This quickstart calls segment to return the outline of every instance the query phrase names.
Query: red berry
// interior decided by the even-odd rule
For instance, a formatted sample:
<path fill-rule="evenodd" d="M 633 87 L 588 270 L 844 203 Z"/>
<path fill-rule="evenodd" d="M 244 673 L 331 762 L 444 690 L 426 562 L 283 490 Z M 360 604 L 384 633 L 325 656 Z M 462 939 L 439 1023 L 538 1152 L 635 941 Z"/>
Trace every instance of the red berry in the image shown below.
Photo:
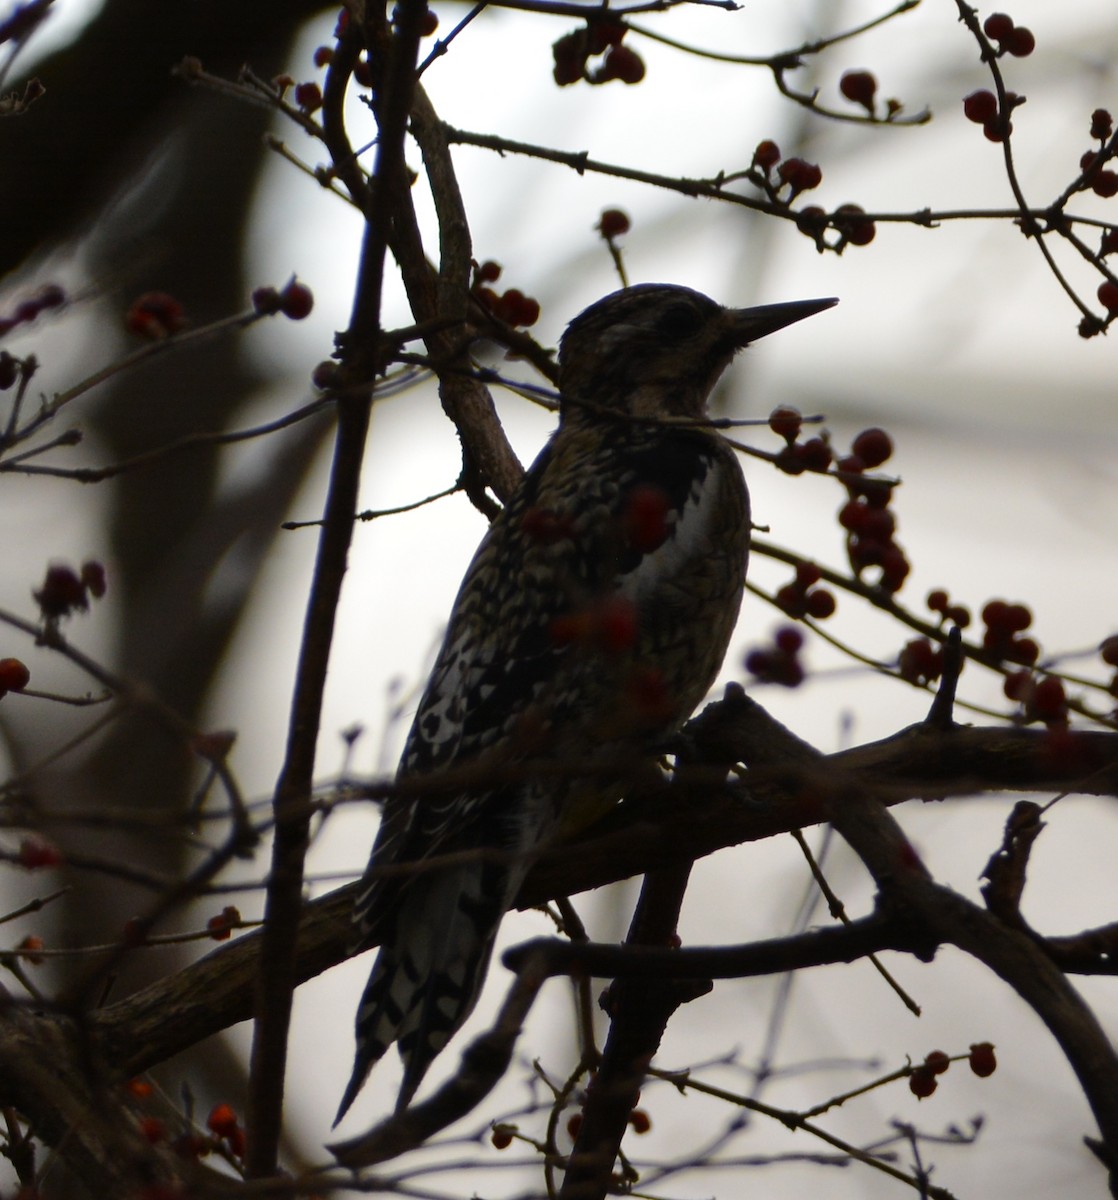
<path fill-rule="evenodd" d="M 439 21 L 436 13 L 428 9 L 421 21 L 420 28 L 420 36 L 425 37 L 432 36 L 438 27 Z"/>
<path fill-rule="evenodd" d="M 903 647 L 898 658 L 898 672 L 903 679 L 914 684 L 927 683 L 939 678 L 942 674 L 943 662 L 942 650 L 935 646 L 926 638 L 918 638 L 910 641 Z"/>
<path fill-rule="evenodd" d="M 645 77 L 646 69 L 643 59 L 634 51 L 627 46 L 620 44 L 611 47 L 607 50 L 601 67 L 595 74 L 592 81 L 601 82 L 611 79 L 618 79 L 627 84 L 637 84 Z"/>
<path fill-rule="evenodd" d="M 668 517 L 671 510 L 671 502 L 668 493 L 663 489 L 654 485 L 637 485 L 629 494 L 622 517 L 623 528 L 630 545 L 641 553 L 650 553 L 663 544 L 671 531 Z"/>
<path fill-rule="evenodd" d="M 328 46 L 323 45 L 316 48 L 313 55 L 313 61 L 315 66 L 321 68 L 327 66 L 332 62 L 334 54 L 333 48 Z"/>
<path fill-rule="evenodd" d="M 981 615 L 984 623 L 988 629 L 1000 631 L 1006 630 L 1006 616 L 1009 606 L 1005 601 L 995 599 L 990 601 L 983 607 Z"/>
<path fill-rule="evenodd" d="M 603 211 L 596 228 L 604 239 L 610 240 L 628 233 L 631 227 L 631 221 L 626 213 L 618 209 L 608 209 Z"/>
<path fill-rule="evenodd" d="M 187 323 L 183 306 L 172 296 L 163 292 L 149 292 L 140 296 L 130 307 L 125 318 L 125 324 L 129 331 L 150 340 L 162 340 L 181 330 Z"/>
<path fill-rule="evenodd" d="M 251 301 L 254 312 L 260 315 L 274 315 L 281 311 L 281 300 L 279 291 L 273 286 L 262 286 L 254 289 L 251 294 Z"/>
<path fill-rule="evenodd" d="M 566 86 L 576 82 L 584 77 L 587 52 L 584 31 L 580 29 L 559 38 L 552 46 L 552 50 L 554 62 L 553 77 L 558 86 Z"/>
<path fill-rule="evenodd" d="M 1067 717 L 1067 701 L 1062 681 L 1054 676 L 1045 676 L 1036 683 L 1028 710 L 1038 719 L 1045 721 L 1061 721 Z"/>
<path fill-rule="evenodd" d="M 0 659 L 0 696 L 10 691 L 22 691 L 30 681 L 30 672 L 24 663 L 17 658 L 10 657 Z"/>
<path fill-rule="evenodd" d="M 993 1045 L 988 1042 L 971 1045 L 968 1061 L 972 1072 L 979 1077 L 989 1077 L 996 1069 L 996 1059 Z"/>
<path fill-rule="evenodd" d="M 28 869 L 39 869 L 58 865 L 62 861 L 62 857 L 56 846 L 35 835 L 30 835 L 22 839 L 19 847 L 18 856 L 19 864 Z"/>
<path fill-rule="evenodd" d="M 575 1113 L 568 1119 L 567 1126 L 567 1131 L 572 1140 L 577 1139 L 582 1124 L 583 1118 L 581 1113 Z"/>
<path fill-rule="evenodd" d="M 1014 638 L 1005 649 L 1005 657 L 1011 661 L 1027 665 L 1035 664 L 1041 652 L 1036 641 L 1031 638 Z"/>
<path fill-rule="evenodd" d="M 947 1071 L 950 1065 L 950 1058 L 945 1052 L 937 1050 L 929 1053 L 925 1059 L 924 1066 L 928 1068 L 933 1074 L 940 1075 Z"/>
<path fill-rule="evenodd" d="M 986 19 L 983 26 L 984 31 L 989 38 L 998 42 L 1002 42 L 1011 34 L 1015 27 L 1012 18 L 1006 13 L 992 13 Z"/>
<path fill-rule="evenodd" d="M 475 276 L 475 282 L 484 283 L 490 283 L 495 282 L 499 279 L 502 267 L 497 262 L 490 260 L 486 260 L 480 264 L 477 268 Z"/>
<path fill-rule="evenodd" d="M 154 1086 L 149 1081 L 139 1078 L 132 1078 L 125 1083 L 126 1090 L 134 1097 L 138 1099 L 147 1099 L 154 1093 Z"/>
<path fill-rule="evenodd" d="M 849 532 L 857 534 L 861 532 L 871 511 L 867 505 L 858 499 L 851 499 L 839 510 L 838 519 L 839 524 Z"/>
<path fill-rule="evenodd" d="M 934 1073 L 923 1064 L 913 1069 L 909 1077 L 909 1088 L 913 1095 L 920 1099 L 928 1098 L 935 1092 L 938 1082 Z"/>
<path fill-rule="evenodd" d="M 852 450 L 863 462 L 866 468 L 875 468 L 883 464 L 892 455 L 893 445 L 890 437 L 883 429 L 872 427 L 858 434 L 852 443 Z"/>
<path fill-rule="evenodd" d="M 85 611 L 88 607 L 88 599 L 86 586 L 72 569 L 65 565 L 55 564 L 48 567 L 43 583 L 33 594 L 45 619 L 55 619 L 69 615 L 76 610 Z"/>
<path fill-rule="evenodd" d="M 42 938 L 34 935 L 26 935 L 17 945 L 20 958 L 32 965 L 41 965 L 45 960 L 43 953 L 44 943 Z"/>
<path fill-rule="evenodd" d="M 19 361 L 7 351 L 0 351 L 0 391 L 9 389 L 14 385 L 19 375 Z"/>
<path fill-rule="evenodd" d="M 166 1138 L 166 1127 L 162 1120 L 153 1116 L 144 1116 L 139 1119 L 139 1126 L 141 1134 L 152 1144 L 162 1143 Z"/>
<path fill-rule="evenodd" d="M 1013 132 L 1012 122 L 1008 121 L 1003 123 L 1000 119 L 996 118 L 984 123 L 984 135 L 990 142 L 1001 143 Z"/>
<path fill-rule="evenodd" d="M 1111 198 L 1118 193 L 1118 172 L 1108 169 L 1104 169 L 1097 172 L 1092 181 L 1092 190 L 1102 198 Z"/>
<path fill-rule="evenodd" d="M 102 598 L 106 591 L 106 573 L 103 564 L 95 560 L 86 560 L 81 567 L 80 579 L 92 597 L 96 599 Z"/>
<path fill-rule="evenodd" d="M 218 1137 L 229 1137 L 238 1127 L 238 1119 L 232 1107 L 227 1103 L 222 1102 L 216 1105 L 211 1111 L 207 1119 L 207 1127 Z"/>
<path fill-rule="evenodd" d="M 752 162 L 754 166 L 758 167 L 767 174 L 780 161 L 781 153 L 778 145 L 772 140 L 767 139 L 761 141 L 755 149 Z"/>
<path fill-rule="evenodd" d="M 1020 603 L 1007 605 L 1004 616 L 1005 627 L 1015 633 L 1022 632 L 1030 626 L 1032 621 L 1032 615 L 1028 607 Z"/>
<path fill-rule="evenodd" d="M 928 593 L 926 600 L 926 604 L 929 610 L 942 614 L 946 613 L 949 601 L 948 593 L 942 589 L 936 589 Z"/>
<path fill-rule="evenodd" d="M 491 1137 L 492 1144 L 496 1149 L 501 1150 L 508 1148 L 512 1144 L 513 1138 L 512 1132 L 508 1127 L 502 1126 L 496 1126 L 493 1131 Z"/>
<path fill-rule="evenodd" d="M 1118 312 L 1118 284 L 1106 279 L 1099 287 L 1097 291 L 1098 300 L 1109 313 Z"/>
<path fill-rule="evenodd" d="M 321 90 L 317 82 L 309 81 L 296 84 L 294 98 L 297 105 L 303 112 L 308 113 L 313 112 L 322 107 L 323 99 Z"/>
<path fill-rule="evenodd" d="M 285 285 L 280 294 L 280 311 L 288 318 L 292 320 L 304 320 L 313 310 L 314 301 L 313 294 L 307 286 L 294 278 Z"/>
<path fill-rule="evenodd" d="M 948 608 L 944 614 L 945 619 L 958 626 L 960 630 L 968 627 L 971 622 L 971 615 L 969 610 L 965 606 L 959 605 L 953 605 Z"/>
<path fill-rule="evenodd" d="M 629 1114 L 628 1122 L 636 1134 L 641 1135 L 648 1133 L 651 1128 L 651 1121 L 650 1117 L 646 1111 L 635 1107 Z"/>
<path fill-rule="evenodd" d="M 796 564 L 795 573 L 795 585 L 802 590 L 810 588 L 820 581 L 822 577 L 822 569 L 814 562 L 802 561 Z"/>
<path fill-rule="evenodd" d="M 794 157 L 781 162 L 777 173 L 782 183 L 790 187 L 790 200 L 802 192 L 819 186 L 822 180 L 822 173 L 818 165 L 809 163 L 802 159 Z"/>
<path fill-rule="evenodd" d="M 1100 645 L 1099 650 L 1102 661 L 1110 666 L 1118 667 L 1118 635 L 1112 635 L 1104 640 Z"/>
<path fill-rule="evenodd" d="M 1032 673 L 1028 668 L 1008 673 L 1003 683 L 1003 692 L 1007 699 L 1023 704 L 1031 695 L 1033 690 L 1033 680 Z"/>
<path fill-rule="evenodd" d="M 789 443 L 794 442 L 799 433 L 802 426 L 802 415 L 796 408 L 789 406 L 781 406 L 774 409 L 770 414 L 768 421 L 770 429 Z"/>
<path fill-rule="evenodd" d="M 803 636 L 799 630 L 788 626 L 779 628 L 774 636 L 775 644 L 782 654 L 794 655 L 802 648 Z"/>
<path fill-rule="evenodd" d="M 1111 135 L 1113 127 L 1112 117 L 1108 110 L 1100 108 L 1092 111 L 1090 133 L 1092 137 L 1101 141 L 1107 140 Z"/>
<path fill-rule="evenodd" d="M 791 617 L 798 618 L 806 615 L 806 599 L 802 589 L 793 583 L 781 586 L 775 594 L 775 599 L 778 606 Z"/>
<path fill-rule="evenodd" d="M 234 906 L 226 906 L 221 913 L 210 918 L 207 922 L 207 929 L 213 939 L 219 941 L 228 940 L 233 929 L 239 925 L 242 919 L 239 910 Z"/>
<path fill-rule="evenodd" d="M 968 94 L 963 101 L 964 113 L 967 119 L 978 124 L 984 124 L 994 119 L 997 115 L 998 107 L 996 95 L 987 89 L 981 89 Z"/>
<path fill-rule="evenodd" d="M 809 593 L 806 598 L 807 614 L 817 620 L 823 620 L 833 615 L 837 607 L 834 595 L 828 590 L 824 588 L 818 588 Z"/>
<path fill-rule="evenodd" d="M 869 113 L 873 112 L 877 82 L 873 74 L 865 70 L 851 70 L 844 73 L 840 79 L 839 90 L 845 98 L 866 108 Z"/>
<path fill-rule="evenodd" d="M 794 447 L 796 457 L 802 464 L 805 469 L 821 473 L 826 471 L 830 466 L 833 458 L 831 449 L 828 443 L 819 437 L 814 437 Z"/>
<path fill-rule="evenodd" d="M 1035 50 L 1036 42 L 1034 34 L 1027 27 L 1014 27 L 1007 39 L 1005 39 L 1004 46 L 1008 53 L 1016 57 L 1027 57 Z"/>

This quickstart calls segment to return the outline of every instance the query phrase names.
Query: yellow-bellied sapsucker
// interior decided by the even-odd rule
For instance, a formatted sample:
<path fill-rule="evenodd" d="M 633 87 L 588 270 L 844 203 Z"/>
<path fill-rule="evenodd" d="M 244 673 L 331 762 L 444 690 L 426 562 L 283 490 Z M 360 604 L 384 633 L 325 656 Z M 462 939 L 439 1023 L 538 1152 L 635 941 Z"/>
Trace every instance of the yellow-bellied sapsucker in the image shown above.
<path fill-rule="evenodd" d="M 560 343 L 560 425 L 480 544 L 461 586 L 443 643 L 402 754 L 398 779 L 411 782 L 476 763 L 475 777 L 459 790 L 412 790 L 389 799 L 354 912 L 353 951 L 381 946 L 356 1016 L 357 1060 L 337 1117 L 344 1115 L 373 1065 L 395 1041 L 405 1066 L 397 1110 L 407 1106 L 430 1064 L 473 1009 L 499 926 L 538 851 L 562 829 L 621 798 L 618 761 L 639 758 L 692 714 L 720 667 L 742 599 L 750 532 L 749 496 L 733 449 L 702 421 L 710 391 L 736 352 L 757 339 L 832 305 L 827 299 L 734 310 L 682 286 L 640 285 L 610 294 L 572 321 Z M 516 764 L 546 760 L 554 769 L 517 773 Z M 411 873 L 380 869 L 432 859 Z"/>

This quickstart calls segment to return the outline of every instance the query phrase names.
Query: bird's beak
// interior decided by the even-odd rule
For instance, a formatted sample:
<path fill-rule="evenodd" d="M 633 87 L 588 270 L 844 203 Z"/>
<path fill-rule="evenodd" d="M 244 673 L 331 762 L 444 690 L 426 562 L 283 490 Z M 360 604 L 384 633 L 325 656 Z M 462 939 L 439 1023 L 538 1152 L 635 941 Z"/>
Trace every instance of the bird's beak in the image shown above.
<path fill-rule="evenodd" d="M 787 302 L 740 309 L 727 309 L 736 346 L 743 347 L 767 335 L 838 304 L 838 298 L 827 298 Z"/>

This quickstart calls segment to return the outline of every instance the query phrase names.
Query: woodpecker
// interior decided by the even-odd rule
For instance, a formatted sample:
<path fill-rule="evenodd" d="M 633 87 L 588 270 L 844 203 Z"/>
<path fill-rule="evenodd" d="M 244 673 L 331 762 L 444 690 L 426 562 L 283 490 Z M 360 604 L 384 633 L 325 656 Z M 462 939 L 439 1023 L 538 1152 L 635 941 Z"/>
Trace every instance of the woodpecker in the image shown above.
<path fill-rule="evenodd" d="M 351 951 L 381 947 L 356 1015 L 356 1061 L 335 1122 L 341 1121 L 374 1065 L 395 1041 L 405 1067 L 396 1111 L 409 1105 L 429 1065 L 473 1010 L 500 925 L 535 857 L 549 841 L 620 800 L 626 781 L 615 773 L 617 762 L 647 760 L 664 737 L 676 731 L 706 694 L 719 669 L 741 606 L 750 535 L 749 495 L 735 452 L 715 430 L 702 424 L 710 392 L 736 352 L 755 340 L 835 304 L 831 298 L 732 310 L 687 287 L 649 284 L 624 288 L 595 303 L 570 323 L 559 346 L 560 419 L 557 429 L 481 542 L 461 585 L 444 640 L 405 744 L 397 779 L 414 785 L 389 798 L 353 911 Z M 422 788 L 422 780 L 476 765 L 463 789 Z M 554 769 L 517 773 L 516 763 L 543 763 Z"/>

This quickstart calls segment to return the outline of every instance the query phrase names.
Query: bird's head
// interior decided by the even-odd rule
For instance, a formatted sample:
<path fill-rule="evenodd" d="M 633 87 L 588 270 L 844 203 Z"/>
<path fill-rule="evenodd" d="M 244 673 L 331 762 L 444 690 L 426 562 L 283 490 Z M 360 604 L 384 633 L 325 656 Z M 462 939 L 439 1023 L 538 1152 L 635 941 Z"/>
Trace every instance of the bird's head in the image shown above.
<path fill-rule="evenodd" d="M 606 409 L 638 417 L 677 416 L 702 417 L 711 390 L 736 353 L 751 342 L 838 303 L 834 298 L 793 302 L 742 309 L 725 308 L 699 292 L 677 285 L 643 284 L 618 290 L 590 306 L 570 323 L 559 345 L 561 406 L 565 412 L 580 404 L 585 410 Z"/>

